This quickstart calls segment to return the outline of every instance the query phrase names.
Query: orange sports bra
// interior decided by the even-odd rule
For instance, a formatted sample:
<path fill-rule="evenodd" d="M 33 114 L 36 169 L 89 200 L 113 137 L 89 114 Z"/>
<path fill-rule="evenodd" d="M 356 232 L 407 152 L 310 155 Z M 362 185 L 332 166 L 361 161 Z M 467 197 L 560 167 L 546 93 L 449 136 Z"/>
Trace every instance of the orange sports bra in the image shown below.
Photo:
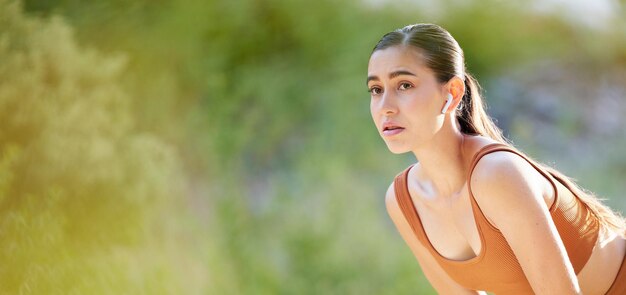
<path fill-rule="evenodd" d="M 450 277 L 461 285 L 469 289 L 487 291 L 499 294 L 533 294 L 533 290 L 512 250 L 502 234 L 487 220 L 476 202 L 469 186 L 469 179 L 476 164 L 480 158 L 486 154 L 497 151 L 510 151 L 522 157 L 550 181 L 555 190 L 554 202 L 549 210 L 565 247 L 576 274 L 583 268 L 590 256 L 597 239 L 600 226 L 598 220 L 561 179 L 551 173 L 547 173 L 522 154 L 511 147 L 501 143 L 491 143 L 481 148 L 474 154 L 467 177 L 469 194 L 473 212 L 481 242 L 481 252 L 475 257 L 468 260 L 460 261 L 447 259 L 438 253 L 427 238 L 418 215 L 408 191 L 407 182 L 408 171 L 414 164 L 410 166 L 394 178 L 394 186 L 398 203 L 404 215 L 421 244 L 425 246 L 443 269 Z"/>

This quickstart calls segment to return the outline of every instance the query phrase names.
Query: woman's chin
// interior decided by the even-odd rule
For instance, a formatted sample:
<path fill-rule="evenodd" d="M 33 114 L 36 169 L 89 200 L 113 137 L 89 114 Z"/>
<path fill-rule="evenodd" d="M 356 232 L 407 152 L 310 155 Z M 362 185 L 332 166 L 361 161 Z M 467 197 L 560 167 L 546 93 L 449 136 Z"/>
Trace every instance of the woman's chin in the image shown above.
<path fill-rule="evenodd" d="M 388 144 L 387 146 L 390 152 L 394 154 L 402 154 L 410 151 L 408 148 L 399 146 L 390 145 Z"/>

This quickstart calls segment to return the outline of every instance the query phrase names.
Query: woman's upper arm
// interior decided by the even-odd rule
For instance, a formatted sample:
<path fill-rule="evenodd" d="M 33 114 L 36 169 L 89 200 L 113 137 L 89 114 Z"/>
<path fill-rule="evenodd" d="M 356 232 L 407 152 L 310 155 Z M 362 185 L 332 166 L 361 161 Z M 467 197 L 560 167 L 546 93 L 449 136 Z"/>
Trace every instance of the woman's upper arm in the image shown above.
<path fill-rule="evenodd" d="M 417 259 L 422 271 L 433 287 L 439 294 L 484 294 L 484 293 L 466 289 L 461 286 L 449 277 L 427 250 L 417 239 L 408 223 L 404 217 L 398 204 L 395 195 L 393 182 L 386 193 L 385 201 L 388 214 L 402 237 L 405 241 Z"/>
<path fill-rule="evenodd" d="M 470 185 L 472 192 L 484 215 L 488 217 L 503 235 L 512 249 L 532 287 L 536 294 L 576 294 L 580 293 L 577 279 L 563 243 L 550 214 L 548 207 L 543 197 L 541 175 L 527 161 L 513 153 L 505 152 L 495 152 L 486 155 L 479 160 L 470 179 Z"/>

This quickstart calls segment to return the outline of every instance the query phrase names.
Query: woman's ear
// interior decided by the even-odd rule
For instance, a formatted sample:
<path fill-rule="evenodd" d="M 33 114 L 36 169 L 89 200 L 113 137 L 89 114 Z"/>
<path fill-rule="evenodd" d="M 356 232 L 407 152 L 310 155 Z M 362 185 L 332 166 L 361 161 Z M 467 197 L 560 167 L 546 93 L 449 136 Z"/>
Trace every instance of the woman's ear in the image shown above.
<path fill-rule="evenodd" d="M 457 76 L 453 76 L 448 82 L 446 86 L 447 93 L 450 93 L 451 94 L 453 98 L 453 102 L 451 104 L 455 109 L 461 102 L 465 92 L 465 85 L 464 80 Z M 447 97 L 447 94 L 446 95 L 443 97 Z"/>

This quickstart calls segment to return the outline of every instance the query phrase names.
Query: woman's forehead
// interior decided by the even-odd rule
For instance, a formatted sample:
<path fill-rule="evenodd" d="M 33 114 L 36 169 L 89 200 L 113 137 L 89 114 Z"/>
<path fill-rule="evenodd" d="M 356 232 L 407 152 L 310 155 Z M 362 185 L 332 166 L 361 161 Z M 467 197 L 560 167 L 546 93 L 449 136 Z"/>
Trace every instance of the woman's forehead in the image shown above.
<path fill-rule="evenodd" d="M 406 70 L 414 72 L 416 74 L 428 72 L 428 68 L 424 65 L 422 53 L 414 49 L 398 46 L 395 46 L 384 49 L 375 51 L 370 58 L 368 66 L 368 76 L 380 76 L 400 70 Z"/>

